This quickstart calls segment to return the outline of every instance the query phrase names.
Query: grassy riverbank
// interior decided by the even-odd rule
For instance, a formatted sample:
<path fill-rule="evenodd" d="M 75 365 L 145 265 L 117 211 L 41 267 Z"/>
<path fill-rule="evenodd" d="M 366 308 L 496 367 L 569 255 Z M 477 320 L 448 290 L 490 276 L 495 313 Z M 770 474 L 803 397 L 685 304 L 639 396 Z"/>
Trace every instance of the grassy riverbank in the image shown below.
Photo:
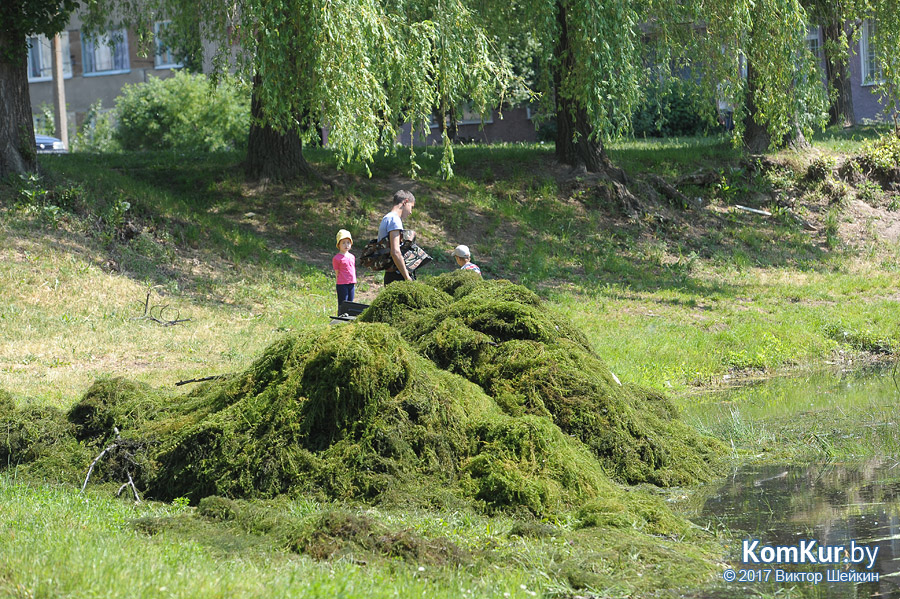
<path fill-rule="evenodd" d="M 160 154 L 46 157 L 43 177 L 0 187 L 0 386 L 18 406 L 70 408 L 96 379 L 118 375 L 168 389 L 178 381 L 241 371 L 271 343 L 333 314 L 333 234 L 339 227 L 352 230 L 358 251 L 375 229 L 394 189 L 413 188 L 418 200 L 409 224 L 435 259 L 433 274 L 453 269 L 448 253 L 458 242 L 468 244 L 487 277 L 512 279 L 540 293 L 551 310 L 575 324 L 619 379 L 677 394 L 686 410 L 705 414 L 687 422 L 735 447 L 735 459 L 767 452 L 775 459 L 898 453 L 896 443 L 879 423 L 896 421 L 894 407 L 859 404 L 820 407 L 813 418 L 801 403 L 784 406 L 790 419 L 779 429 L 777 413 L 703 403 L 692 391 L 829 363 L 845 364 L 889 358 L 900 343 L 900 245 L 896 196 L 863 183 L 848 185 L 832 175 L 812 182 L 809 164 L 861 152 L 860 142 L 847 138 L 825 140 L 807 154 L 787 153 L 762 162 L 743 159 L 721 139 L 620 144 L 609 153 L 629 173 L 632 196 L 619 196 L 603 182 L 553 165 L 550 147 L 459 147 L 455 178 L 445 182 L 436 177 L 437 154 L 420 154 L 421 179 L 407 179 L 402 157 L 387 157 L 376 163 L 371 180 L 360 167 L 338 173 L 328 152 L 311 151 L 308 158 L 337 185 L 246 185 L 236 155 L 177 156 Z M 80 496 L 71 473 L 40 484 L 10 468 L 0 473 L 0 549 L 15 560 L 0 566 L 0 596 L 59 596 L 90 588 L 104 596 L 391 596 L 504 597 L 648 594 L 699 585 L 717 570 L 725 541 L 673 515 L 589 527 L 577 512 L 541 523 L 518 514 L 479 515 L 468 508 L 429 510 L 305 500 L 247 502 L 226 520 L 179 503 L 135 505 L 110 499 L 117 488 L 99 486 Z M 331 560 L 315 561 L 296 544 L 318 534 L 322 543 L 344 544 Z M 352 514 L 350 530 L 328 538 L 321 520 L 329 514 Z M 359 299 L 371 301 L 382 287 L 377 276 L 360 269 Z M 677 186 L 680 196 L 668 197 L 651 173 Z M 673 499 L 686 494 L 678 489 L 661 494 Z M 630 490 L 653 498 L 657 489 Z"/>

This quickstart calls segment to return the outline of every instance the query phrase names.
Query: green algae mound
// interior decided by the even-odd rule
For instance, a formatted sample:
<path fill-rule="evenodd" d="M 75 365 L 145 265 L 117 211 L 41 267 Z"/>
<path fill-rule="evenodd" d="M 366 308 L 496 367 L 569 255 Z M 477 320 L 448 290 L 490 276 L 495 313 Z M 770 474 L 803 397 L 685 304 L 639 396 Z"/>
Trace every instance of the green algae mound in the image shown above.
<path fill-rule="evenodd" d="M 710 465 L 721 449 L 718 443 L 700 435 L 679 420 L 676 411 L 665 397 L 648 389 L 618 383 L 602 360 L 593 352 L 583 334 L 562 318 L 550 311 L 532 291 L 506 281 L 484 281 L 465 272 L 448 272 L 425 282 L 441 294 L 452 294 L 453 300 L 443 308 L 438 307 L 404 317 L 392 314 L 391 321 L 412 346 L 443 369 L 456 373 L 479 385 L 508 415 L 518 417 L 529 414 L 549 419 L 565 433 L 576 438 L 589 448 L 611 474 L 629 484 L 648 482 L 664 486 L 692 484 L 711 477 Z M 407 282 L 386 289 L 360 318 L 377 322 L 386 311 L 383 302 L 409 303 L 405 297 L 421 297 L 423 284 Z"/>
<path fill-rule="evenodd" d="M 229 498 L 271 498 L 283 495 L 313 494 L 329 498 L 445 505 L 477 505 L 488 511 L 499 509 L 542 515 L 555 514 L 597 498 L 631 513 L 632 496 L 613 483 L 590 451 L 546 418 L 528 414 L 515 417 L 504 412 L 480 387 L 460 376 L 441 369 L 412 349 L 393 326 L 361 322 L 339 327 L 317 326 L 273 344 L 243 373 L 203 385 L 185 396 L 170 395 L 123 379 L 99 380 L 67 414 L 76 438 L 97 449 L 112 442 L 112 426 L 142 452 L 135 478 L 148 497 L 168 500 L 185 496 L 196 502 L 211 495 Z"/>
<path fill-rule="evenodd" d="M 35 473 L 46 479 L 72 483 L 79 482 L 79 476 L 83 476 L 85 462 L 89 454 L 85 447 L 76 441 L 74 425 L 68 421 L 64 412 L 54 407 L 33 405 L 29 403 L 18 406 L 11 395 L 0 388 L 0 469 L 15 466 L 18 474 Z"/>
<path fill-rule="evenodd" d="M 682 526 L 656 498 L 620 487 L 620 482 L 691 483 L 706 478 L 719 447 L 682 424 L 664 396 L 618 383 L 578 330 L 546 307 L 535 293 L 506 281 L 484 281 L 463 271 L 430 279 L 429 284 L 410 282 L 391 284 L 356 322 L 339 326 L 317 326 L 284 338 L 267 348 L 245 371 L 205 383 L 182 395 L 122 379 L 98 380 L 68 413 L 51 413 L 34 432 L 24 429 L 23 409 L 15 410 L 0 442 L 9 465 L 62 455 L 53 449 L 81 448 L 66 458 L 82 476 L 94 455 L 114 443 L 121 447 L 119 462 L 104 457 L 91 480 L 120 482 L 125 471 L 147 497 L 164 500 L 187 497 L 195 504 L 206 498 L 264 499 L 299 495 L 397 505 L 464 506 L 549 517 L 578 509 L 582 526 L 609 525 L 666 533 Z"/>

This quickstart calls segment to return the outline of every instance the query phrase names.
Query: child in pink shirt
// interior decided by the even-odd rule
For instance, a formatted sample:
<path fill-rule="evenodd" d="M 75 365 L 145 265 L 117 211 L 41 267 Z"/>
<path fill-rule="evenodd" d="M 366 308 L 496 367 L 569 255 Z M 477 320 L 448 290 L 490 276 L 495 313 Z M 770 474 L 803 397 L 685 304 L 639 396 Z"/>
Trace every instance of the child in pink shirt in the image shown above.
<path fill-rule="evenodd" d="M 333 257 L 332 264 L 337 277 L 336 289 L 338 301 L 338 308 L 345 301 L 353 301 L 355 296 L 356 273 L 355 266 L 355 257 L 350 252 L 352 245 L 352 238 L 349 231 L 342 229 L 336 234 L 336 245 L 340 252 Z"/>

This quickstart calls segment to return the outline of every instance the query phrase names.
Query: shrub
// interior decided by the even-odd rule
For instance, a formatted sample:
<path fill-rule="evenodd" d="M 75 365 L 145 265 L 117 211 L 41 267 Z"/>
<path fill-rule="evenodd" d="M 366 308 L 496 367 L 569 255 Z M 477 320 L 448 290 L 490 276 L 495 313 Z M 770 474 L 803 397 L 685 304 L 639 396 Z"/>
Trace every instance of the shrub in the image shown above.
<path fill-rule="evenodd" d="M 891 133 L 871 142 L 866 144 L 863 149 L 863 153 L 859 160 L 864 168 L 879 173 L 890 173 L 900 165 L 900 137 L 893 133 Z"/>
<path fill-rule="evenodd" d="M 658 137 L 691 136 L 707 134 L 715 125 L 714 104 L 702 96 L 699 85 L 689 80 L 677 78 L 668 81 L 660 82 L 650 86 L 646 93 L 645 101 L 631 117 L 634 137 Z"/>
<path fill-rule="evenodd" d="M 103 110 L 102 101 L 98 101 L 91 105 L 72 143 L 72 150 L 82 152 L 106 152 L 119 150 L 118 143 L 115 139 L 115 109 Z"/>
<path fill-rule="evenodd" d="M 115 133 L 116 140 L 127 150 L 162 149 L 213 151 L 242 147 L 246 142 L 250 122 L 249 93 L 245 87 L 231 80 L 225 79 L 212 89 L 206 77 L 179 72 L 174 77 L 166 79 L 151 78 L 147 83 L 126 85 L 116 103 L 118 121 Z"/>
<path fill-rule="evenodd" d="M 819 157 L 812 161 L 807 168 L 806 175 L 807 180 L 814 182 L 820 182 L 825 180 L 832 174 L 835 162 L 832 158 L 824 157 Z"/>

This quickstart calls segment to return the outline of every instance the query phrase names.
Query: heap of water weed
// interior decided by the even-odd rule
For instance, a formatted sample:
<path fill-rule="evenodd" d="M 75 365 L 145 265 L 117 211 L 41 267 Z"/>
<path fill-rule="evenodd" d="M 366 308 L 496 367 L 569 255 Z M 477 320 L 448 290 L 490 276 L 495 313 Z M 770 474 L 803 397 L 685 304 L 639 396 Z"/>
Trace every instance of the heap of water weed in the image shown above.
<path fill-rule="evenodd" d="M 627 483 L 650 482 L 661 485 L 691 484 L 710 477 L 710 463 L 721 451 L 718 443 L 701 436 L 679 420 L 673 406 L 659 393 L 631 385 L 622 385 L 590 347 L 583 335 L 568 322 L 549 311 L 532 291 L 505 281 L 484 281 L 469 272 L 451 272 L 425 281 L 441 293 L 452 294 L 454 300 L 445 307 L 390 320 L 410 343 L 441 368 L 461 375 L 480 386 L 506 413 L 514 417 L 529 414 L 549 419 L 564 432 L 579 439 L 601 460 L 606 469 Z M 407 304 L 406 296 L 422 296 L 421 283 L 401 283 L 385 289 L 360 319 L 377 322 L 386 311 L 382 304 Z"/>
<path fill-rule="evenodd" d="M 316 326 L 271 345 L 245 372 L 203 384 L 189 394 L 179 396 L 120 379 L 98 381 L 60 423 L 70 428 L 60 438 L 76 439 L 93 452 L 117 442 L 127 445 L 131 471 L 138 485 L 150 497 L 168 500 L 179 497 L 271 498 L 282 495 L 318 495 L 324 498 L 436 505 L 464 505 L 549 516 L 582 506 L 585 525 L 607 524 L 666 531 L 676 525 L 659 504 L 615 485 L 609 472 L 628 482 L 689 483 L 704 478 L 716 446 L 679 423 L 664 397 L 617 383 L 577 329 L 548 311 L 531 291 L 507 282 L 484 282 L 462 273 L 433 279 L 433 284 L 403 283 L 389 286 L 358 322 L 338 327 Z M 8 454 L 11 462 L 24 461 L 33 444 L 23 443 Z M 98 467 L 97 479 L 115 478 L 115 466 Z"/>
<path fill-rule="evenodd" d="M 0 469 L 13 465 L 23 474 L 34 472 L 47 479 L 75 483 L 83 470 L 83 466 L 89 454 L 85 447 L 77 442 L 75 435 L 76 427 L 66 419 L 66 414 L 57 408 L 26 403 L 18 407 L 10 394 L 0 388 Z"/>

